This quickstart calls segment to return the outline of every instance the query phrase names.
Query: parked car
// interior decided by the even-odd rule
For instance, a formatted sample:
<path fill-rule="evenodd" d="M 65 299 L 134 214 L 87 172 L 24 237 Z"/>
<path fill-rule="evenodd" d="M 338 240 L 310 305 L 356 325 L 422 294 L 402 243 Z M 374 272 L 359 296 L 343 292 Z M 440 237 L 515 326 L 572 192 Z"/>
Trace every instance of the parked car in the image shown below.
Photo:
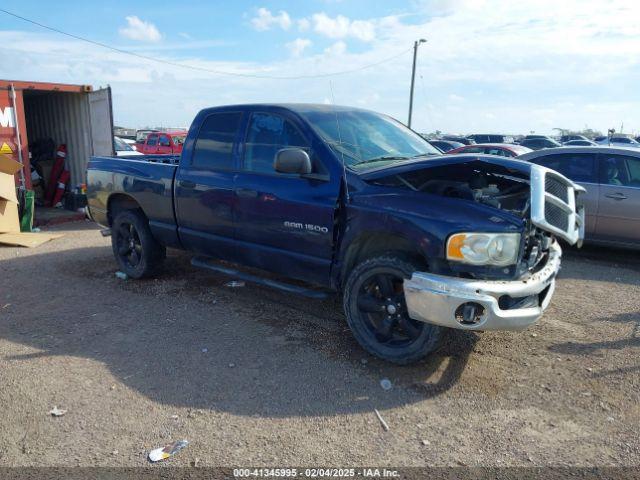
<path fill-rule="evenodd" d="M 529 148 L 514 144 L 475 144 L 477 145 L 463 146 L 447 152 L 449 154 L 474 153 L 481 154 L 496 155 L 506 157 L 515 157 L 533 151 Z"/>
<path fill-rule="evenodd" d="M 145 141 L 142 145 L 138 145 L 137 150 L 146 155 L 173 155 L 181 153 L 187 132 L 185 131 L 177 131 L 173 132 L 153 132 L 148 134 Z"/>
<path fill-rule="evenodd" d="M 440 151 L 445 153 L 457 148 L 465 146 L 463 144 L 458 142 L 443 140 L 430 140 L 429 143 L 440 150 Z"/>
<path fill-rule="evenodd" d="M 640 248 L 640 150 L 598 146 L 592 147 L 567 147 L 544 150 L 527 154 L 519 158 L 557 171 L 584 187 L 587 192 L 581 196 L 586 208 L 586 242 L 616 246 Z"/>
<path fill-rule="evenodd" d="M 268 279 L 217 264 L 212 258 L 238 263 L 341 292 L 347 321 L 357 341 L 375 356 L 397 363 L 413 362 L 434 350 L 442 327 L 470 330 L 522 330 L 537 320 L 550 303 L 562 253 L 555 237 L 579 243 L 581 217 L 574 209 L 582 189 L 561 175 L 531 163 L 485 155 L 441 155 L 422 137 L 390 117 L 361 109 L 323 105 L 260 105 L 227 106 L 202 110 L 193 121 L 181 156 L 144 156 L 141 161 L 109 157 L 92 157 L 87 170 L 89 214 L 111 233 L 113 252 L 119 269 L 134 279 L 152 275 L 161 264 L 168 246 L 196 253 L 192 264 L 306 296 L 323 296 L 323 291 Z M 547 203 L 544 192 L 548 183 L 567 192 L 566 201 Z"/>
<path fill-rule="evenodd" d="M 139 156 L 143 154 L 137 151 L 128 143 L 119 137 L 114 136 L 114 146 L 115 152 L 117 156 L 134 156 L 138 155 Z"/>
<path fill-rule="evenodd" d="M 590 140 L 586 139 L 577 139 L 573 140 L 570 140 L 563 143 L 563 146 L 598 146 L 598 144 Z"/>
<path fill-rule="evenodd" d="M 580 140 L 585 141 L 590 141 L 588 138 L 582 135 L 573 134 L 570 134 L 566 135 L 562 135 L 560 138 L 560 143 L 564 144 L 570 141 Z"/>
<path fill-rule="evenodd" d="M 532 139 L 524 139 L 520 144 L 521 146 L 526 147 L 532 150 L 537 150 L 549 148 L 555 148 L 561 146 L 561 144 L 554 140 L 549 138 L 534 138 Z"/>
<path fill-rule="evenodd" d="M 509 143 L 513 143 L 514 140 L 512 136 L 503 135 L 499 134 L 473 134 L 466 137 L 472 140 L 477 144 L 484 143 L 482 144 Z"/>
<path fill-rule="evenodd" d="M 467 138 L 463 136 L 449 135 L 443 135 L 441 140 L 446 140 L 460 143 L 464 145 L 470 145 L 475 144 L 474 140 Z"/>
<path fill-rule="evenodd" d="M 615 135 L 612 137 L 598 137 L 596 143 L 603 145 L 616 147 L 633 148 L 640 148 L 640 143 L 633 138 L 627 136 Z"/>
<path fill-rule="evenodd" d="M 535 134 L 530 134 L 524 136 L 523 140 L 536 139 L 552 139 L 553 141 L 553 138 L 547 135 Z"/>

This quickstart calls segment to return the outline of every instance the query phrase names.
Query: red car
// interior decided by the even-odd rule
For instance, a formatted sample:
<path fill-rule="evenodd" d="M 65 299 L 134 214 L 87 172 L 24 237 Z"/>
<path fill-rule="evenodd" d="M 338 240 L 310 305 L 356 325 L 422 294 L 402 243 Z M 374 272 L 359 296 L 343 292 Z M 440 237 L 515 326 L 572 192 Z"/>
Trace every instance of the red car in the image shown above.
<path fill-rule="evenodd" d="M 182 131 L 159 132 L 153 132 L 148 134 L 146 140 L 141 144 L 136 144 L 136 149 L 143 154 L 179 154 L 182 152 L 183 144 L 187 134 L 187 130 L 180 130 Z"/>
<path fill-rule="evenodd" d="M 516 157 L 532 151 L 531 149 L 515 144 L 501 144 L 497 143 L 495 144 L 484 144 L 466 145 L 447 152 L 445 154 L 474 153 L 496 155 L 506 157 Z"/>

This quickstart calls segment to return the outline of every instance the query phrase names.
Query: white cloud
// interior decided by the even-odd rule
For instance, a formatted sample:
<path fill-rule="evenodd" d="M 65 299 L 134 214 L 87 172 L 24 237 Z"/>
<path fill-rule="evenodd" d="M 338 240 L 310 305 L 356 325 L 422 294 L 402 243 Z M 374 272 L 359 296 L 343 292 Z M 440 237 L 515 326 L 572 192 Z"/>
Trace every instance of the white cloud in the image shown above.
<path fill-rule="evenodd" d="M 311 23 L 308 18 L 302 18 L 298 20 L 297 19 L 297 23 L 299 31 L 304 32 L 310 29 Z"/>
<path fill-rule="evenodd" d="M 281 11 L 276 15 L 266 8 L 262 7 L 257 10 L 257 15 L 250 20 L 251 23 L 254 29 L 258 31 L 265 31 L 270 29 L 274 26 L 278 26 L 284 30 L 287 30 L 291 27 L 292 21 L 289 15 L 286 11 Z"/>
<path fill-rule="evenodd" d="M 325 54 L 331 56 L 337 56 L 342 55 L 346 53 L 347 47 L 346 43 L 343 41 L 338 41 L 326 48 L 324 51 Z"/>
<path fill-rule="evenodd" d="M 127 27 L 120 28 L 119 32 L 121 36 L 133 40 L 147 42 L 159 42 L 163 37 L 155 25 L 149 22 L 141 20 L 138 16 L 128 16 L 126 17 Z"/>
<path fill-rule="evenodd" d="M 293 57 L 299 57 L 303 54 L 304 50 L 313 43 L 308 39 L 301 38 L 297 38 L 293 41 L 285 44 L 285 46 Z"/>
<path fill-rule="evenodd" d="M 342 15 L 338 15 L 335 17 L 329 17 L 326 13 L 322 12 L 311 15 L 315 32 L 334 39 L 341 39 L 351 37 L 367 42 L 375 40 L 375 26 L 373 22 L 365 20 L 352 20 Z"/>

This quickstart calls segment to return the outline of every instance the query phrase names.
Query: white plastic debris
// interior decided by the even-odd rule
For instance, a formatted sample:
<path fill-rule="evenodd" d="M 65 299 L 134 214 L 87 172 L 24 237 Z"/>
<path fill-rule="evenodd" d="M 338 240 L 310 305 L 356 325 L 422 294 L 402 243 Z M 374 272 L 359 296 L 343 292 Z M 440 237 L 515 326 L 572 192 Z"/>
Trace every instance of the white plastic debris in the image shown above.
<path fill-rule="evenodd" d="M 245 282 L 244 281 L 240 281 L 235 280 L 228 282 L 224 285 L 227 287 L 234 288 L 240 288 L 245 286 Z"/>
<path fill-rule="evenodd" d="M 154 449 L 149 453 L 148 457 L 151 462 L 157 462 L 168 458 L 174 455 L 187 446 L 190 443 L 186 440 L 180 440 L 161 448 Z"/>
<path fill-rule="evenodd" d="M 122 280 L 126 280 L 129 278 L 127 274 L 123 272 L 119 271 L 117 271 L 116 273 L 115 271 L 115 276 L 120 279 Z"/>
<path fill-rule="evenodd" d="M 380 382 L 380 384 L 383 389 L 383 390 L 387 391 L 392 389 L 392 383 L 389 379 L 385 378 L 383 378 Z"/>
<path fill-rule="evenodd" d="M 208 348 L 204 347 L 206 348 L 202 348 L 201 351 L 202 353 L 206 353 L 208 352 Z"/>
<path fill-rule="evenodd" d="M 389 426 L 388 425 L 377 409 L 374 409 L 374 411 L 384 430 L 387 431 L 389 430 Z"/>
<path fill-rule="evenodd" d="M 56 406 L 54 406 L 52 410 L 48 413 L 51 415 L 55 417 L 59 417 L 64 416 L 67 412 L 67 410 L 65 409 L 60 409 Z"/>

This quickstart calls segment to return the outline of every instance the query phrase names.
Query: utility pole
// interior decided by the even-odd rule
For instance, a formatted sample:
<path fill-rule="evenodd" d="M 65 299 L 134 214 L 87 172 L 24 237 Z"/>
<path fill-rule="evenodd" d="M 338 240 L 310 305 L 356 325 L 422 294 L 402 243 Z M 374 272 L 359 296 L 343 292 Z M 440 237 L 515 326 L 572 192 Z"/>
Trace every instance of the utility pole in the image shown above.
<path fill-rule="evenodd" d="M 417 52 L 419 44 L 426 43 L 427 40 L 421 39 L 414 42 L 414 46 L 413 61 L 411 82 L 409 107 L 408 122 L 407 126 L 411 129 L 412 116 L 414 91 L 415 79 L 416 68 Z"/>

